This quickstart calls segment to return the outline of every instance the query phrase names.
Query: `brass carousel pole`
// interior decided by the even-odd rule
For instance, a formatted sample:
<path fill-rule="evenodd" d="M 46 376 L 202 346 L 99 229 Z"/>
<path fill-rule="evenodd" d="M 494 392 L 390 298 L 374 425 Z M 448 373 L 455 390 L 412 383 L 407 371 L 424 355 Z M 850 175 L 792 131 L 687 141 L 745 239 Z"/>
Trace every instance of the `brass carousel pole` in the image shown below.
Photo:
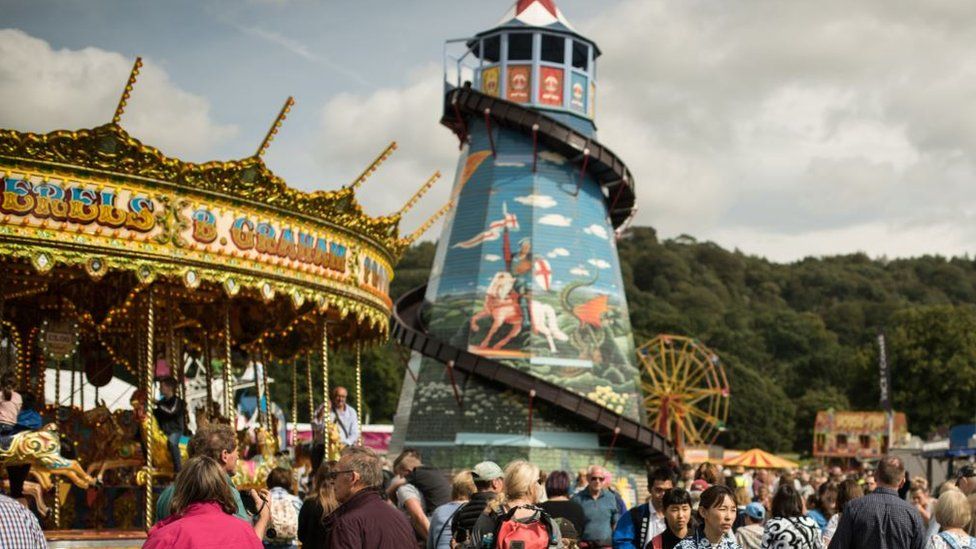
<path fill-rule="evenodd" d="M 298 403 L 297 401 L 298 395 L 298 391 L 297 387 L 298 381 L 297 377 L 298 373 L 298 358 L 297 355 L 292 358 L 292 384 L 291 407 L 291 416 L 292 430 L 288 441 L 289 445 L 293 447 L 297 446 Z"/>
<path fill-rule="evenodd" d="M 209 335 L 205 334 L 204 339 L 203 348 L 201 352 L 204 364 L 204 371 L 206 387 L 206 416 L 208 419 L 212 418 L 213 412 L 213 392 L 212 353 Z"/>
<path fill-rule="evenodd" d="M 331 417 L 331 409 L 329 390 L 329 372 L 328 325 L 327 320 L 323 318 L 321 350 L 322 354 L 322 386 L 325 410 L 324 416 L 325 448 L 325 461 L 331 460 L 331 443 L 330 439 Z"/>
<path fill-rule="evenodd" d="M 314 420 L 315 407 L 314 404 L 314 395 L 312 381 L 312 360 L 311 358 L 312 352 L 310 349 L 306 354 L 306 384 L 308 395 L 308 403 L 309 419 L 310 425 Z"/>
<path fill-rule="evenodd" d="M 268 383 L 269 354 L 262 348 L 262 379 L 264 402 L 264 417 L 266 424 L 266 429 L 268 433 L 272 438 L 276 447 L 280 450 L 280 440 L 278 442 L 277 431 L 273 429 L 273 425 L 271 417 L 269 381 Z"/>
<path fill-rule="evenodd" d="M 54 410 L 56 422 L 58 426 L 58 432 L 59 443 L 61 438 L 60 409 L 61 385 L 61 360 L 55 360 L 55 383 Z M 60 529 L 61 525 L 60 479 L 60 475 L 54 475 L 54 492 L 53 509 L 55 529 Z M 46 372 L 46 368 L 42 366 L 41 373 L 42 380 Z"/>
<path fill-rule="evenodd" d="M 143 381 L 143 389 L 146 399 L 145 408 L 146 412 L 143 421 L 143 435 L 146 452 L 145 459 L 146 463 L 144 479 L 145 485 L 145 527 L 147 531 L 153 524 L 153 441 L 150 428 L 152 416 L 149 408 L 153 385 L 154 333 L 154 299 L 153 287 L 149 286 L 147 294 L 145 349 L 145 367 Z"/>
<path fill-rule="evenodd" d="M 223 370 L 224 400 L 224 411 L 227 419 L 231 421 L 231 426 L 236 425 L 233 416 L 232 418 L 233 392 L 231 376 L 232 363 L 231 334 L 230 303 L 228 302 L 225 314 L 225 328 L 224 332 L 225 338 L 225 364 Z"/>
<path fill-rule="evenodd" d="M 357 419 L 359 427 L 359 438 L 357 442 L 359 446 L 363 446 L 364 442 L 362 434 L 363 424 L 362 420 L 363 416 L 363 402 L 362 385 L 361 362 L 361 342 L 356 342 L 356 380 L 357 402 Z"/>

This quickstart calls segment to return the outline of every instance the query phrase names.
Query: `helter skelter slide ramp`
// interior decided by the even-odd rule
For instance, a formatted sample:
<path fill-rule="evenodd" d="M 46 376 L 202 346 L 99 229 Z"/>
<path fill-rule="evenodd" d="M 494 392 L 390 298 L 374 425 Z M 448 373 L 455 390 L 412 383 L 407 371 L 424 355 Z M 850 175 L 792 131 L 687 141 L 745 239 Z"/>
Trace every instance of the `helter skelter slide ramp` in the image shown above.
<path fill-rule="evenodd" d="M 633 341 L 615 241 L 616 233 L 635 214 L 634 180 L 622 160 L 595 139 L 594 113 L 596 44 L 576 33 L 551 0 L 522 0 L 492 29 L 458 42 L 464 53 L 446 60 L 456 76 L 447 82 L 442 122 L 460 138 L 461 151 L 452 197 L 455 207 L 446 217 L 428 284 L 403 296 L 395 307 L 392 332 L 397 341 L 413 351 L 401 395 L 391 449 L 418 448 L 435 466 L 464 468 L 482 460 L 528 457 L 547 470 L 574 470 L 589 464 L 606 462 L 625 490 L 636 490 L 647 462 L 663 462 L 676 458 L 672 444 L 645 424 Z"/>

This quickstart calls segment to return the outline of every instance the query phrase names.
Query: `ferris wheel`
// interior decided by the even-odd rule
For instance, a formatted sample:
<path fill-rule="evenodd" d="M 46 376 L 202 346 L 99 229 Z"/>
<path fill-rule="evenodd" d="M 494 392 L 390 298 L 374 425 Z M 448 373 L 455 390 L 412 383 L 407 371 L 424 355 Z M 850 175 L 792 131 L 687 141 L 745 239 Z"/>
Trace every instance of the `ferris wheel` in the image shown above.
<path fill-rule="evenodd" d="M 725 428 L 729 409 L 730 389 L 724 368 L 717 354 L 697 340 L 683 336 L 661 334 L 637 348 L 637 355 L 642 364 L 641 380 L 644 396 L 644 405 L 650 426 L 672 441 L 681 453 L 687 445 L 703 445 L 712 443 Z"/>

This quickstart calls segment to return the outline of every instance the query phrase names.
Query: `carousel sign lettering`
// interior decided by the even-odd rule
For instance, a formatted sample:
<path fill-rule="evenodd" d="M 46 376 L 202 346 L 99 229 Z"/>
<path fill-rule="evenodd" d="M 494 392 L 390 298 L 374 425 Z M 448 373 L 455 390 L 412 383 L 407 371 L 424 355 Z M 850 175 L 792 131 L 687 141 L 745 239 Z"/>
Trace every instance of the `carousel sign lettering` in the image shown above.
<path fill-rule="evenodd" d="M 53 181 L 33 182 L 25 179 L 3 178 L 3 193 L 0 209 L 4 214 L 18 216 L 32 216 L 36 218 L 70 222 L 82 225 L 94 224 L 115 229 L 122 228 L 143 233 L 152 231 L 156 224 L 153 201 L 146 195 L 132 193 L 126 201 L 120 199 L 118 190 L 110 187 L 91 188 L 78 184 L 64 185 Z"/>
<path fill-rule="evenodd" d="M 229 235 L 230 244 L 239 251 L 273 256 L 317 266 L 338 272 L 346 272 L 346 246 L 330 241 L 326 238 L 303 230 L 299 230 L 270 222 L 257 222 L 243 215 L 229 217 L 229 227 L 225 230 Z M 215 243 L 221 231 L 222 220 L 210 210 L 198 207 L 190 216 L 192 221 L 191 234 L 194 241 L 205 244 Z M 220 246 L 228 245 L 226 237 L 220 239 Z"/>

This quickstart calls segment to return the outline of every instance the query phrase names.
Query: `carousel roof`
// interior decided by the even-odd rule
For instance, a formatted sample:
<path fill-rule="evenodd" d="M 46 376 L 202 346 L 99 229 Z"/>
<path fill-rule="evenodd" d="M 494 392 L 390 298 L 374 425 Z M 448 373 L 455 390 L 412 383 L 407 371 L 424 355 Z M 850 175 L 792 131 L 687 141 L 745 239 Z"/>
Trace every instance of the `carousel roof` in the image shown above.
<path fill-rule="evenodd" d="M 233 297 L 244 289 L 270 304 L 277 296 L 290 297 L 296 311 L 306 304 L 338 313 L 338 321 L 350 316 L 372 334 L 383 334 L 392 304 L 388 296 L 393 267 L 404 250 L 452 206 L 448 203 L 410 235 L 400 235 L 400 220 L 441 176 L 437 172 L 397 211 L 383 216 L 368 216 L 357 201 L 357 190 L 397 148 L 392 142 L 351 182 L 333 190 L 304 192 L 291 187 L 266 166 L 262 157 L 294 102 L 289 98 L 254 155 L 236 160 L 193 163 L 174 158 L 128 134 L 120 122 L 142 61 L 137 59 L 112 122 L 91 129 L 62 130 L 41 134 L 0 128 L 0 175 L 4 189 L 0 212 L 0 252 L 6 261 L 29 262 L 37 273 L 46 274 L 54 267 L 83 268 L 94 281 L 110 273 L 133 273 L 143 286 L 162 276 L 180 282 L 191 292 L 204 283 Z M 16 274 L 25 284 L 32 283 L 28 274 Z"/>

